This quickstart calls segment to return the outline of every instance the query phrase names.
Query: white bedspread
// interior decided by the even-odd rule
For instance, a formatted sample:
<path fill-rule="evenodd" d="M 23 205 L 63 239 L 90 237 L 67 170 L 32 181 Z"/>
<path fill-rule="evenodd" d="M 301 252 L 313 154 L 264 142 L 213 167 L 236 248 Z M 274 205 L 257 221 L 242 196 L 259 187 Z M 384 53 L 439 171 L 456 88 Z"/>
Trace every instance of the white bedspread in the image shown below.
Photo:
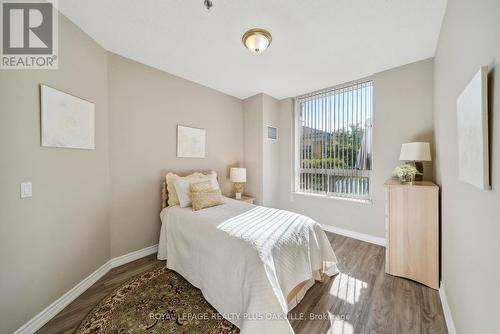
<path fill-rule="evenodd" d="M 167 267 L 179 273 L 192 284 L 200 289 L 208 302 L 212 305 L 227 319 L 239 327 L 242 333 L 275 333 L 294 333 L 286 317 L 288 309 L 286 296 L 300 283 L 311 278 L 319 279 L 317 269 L 331 276 L 337 273 L 336 258 L 329 242 L 320 225 L 308 217 L 287 211 L 267 208 L 225 198 L 225 204 L 193 212 L 191 208 L 181 208 L 177 206 L 166 208 L 161 212 L 162 223 L 159 246 L 158 258 L 164 260 L 168 258 Z"/>

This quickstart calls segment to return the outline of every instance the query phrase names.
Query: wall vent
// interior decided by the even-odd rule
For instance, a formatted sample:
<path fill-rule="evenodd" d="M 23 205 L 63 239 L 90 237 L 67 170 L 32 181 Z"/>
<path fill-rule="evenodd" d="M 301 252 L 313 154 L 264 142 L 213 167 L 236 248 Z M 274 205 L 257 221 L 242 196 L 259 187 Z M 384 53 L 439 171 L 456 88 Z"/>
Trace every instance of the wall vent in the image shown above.
<path fill-rule="evenodd" d="M 277 140 L 277 139 L 278 133 L 277 135 L 278 129 L 275 127 L 267 126 L 267 138 L 273 140 Z"/>

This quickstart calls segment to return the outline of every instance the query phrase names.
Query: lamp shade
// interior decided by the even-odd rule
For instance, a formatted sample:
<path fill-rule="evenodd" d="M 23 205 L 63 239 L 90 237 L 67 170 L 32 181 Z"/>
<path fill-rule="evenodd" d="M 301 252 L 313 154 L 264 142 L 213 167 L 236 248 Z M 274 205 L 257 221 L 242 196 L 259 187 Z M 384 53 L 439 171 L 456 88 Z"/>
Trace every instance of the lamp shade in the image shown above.
<path fill-rule="evenodd" d="M 232 182 L 243 183 L 241 182 L 246 182 L 246 168 L 231 168 L 230 171 L 230 179 Z"/>
<path fill-rule="evenodd" d="M 404 161 L 431 161 L 430 145 L 426 142 L 415 142 L 411 143 L 406 143 L 402 144 L 399 160 Z"/>

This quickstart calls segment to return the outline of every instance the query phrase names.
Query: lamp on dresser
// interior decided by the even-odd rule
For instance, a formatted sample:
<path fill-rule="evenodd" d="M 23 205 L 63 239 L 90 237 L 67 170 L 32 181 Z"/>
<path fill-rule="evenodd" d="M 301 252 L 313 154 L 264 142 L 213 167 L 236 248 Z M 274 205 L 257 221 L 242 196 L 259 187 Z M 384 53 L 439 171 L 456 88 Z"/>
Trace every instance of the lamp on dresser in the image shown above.
<path fill-rule="evenodd" d="M 235 197 L 236 199 L 240 199 L 242 198 L 242 194 L 246 180 L 246 168 L 234 168 L 234 167 L 230 169 L 230 181 L 234 183 Z"/>
<path fill-rule="evenodd" d="M 423 181 L 423 173 L 424 171 L 422 161 L 431 161 L 430 145 L 426 142 L 413 142 L 411 143 L 404 143 L 401 148 L 399 160 L 404 161 L 412 161 L 420 174 L 415 176 L 415 181 Z"/>

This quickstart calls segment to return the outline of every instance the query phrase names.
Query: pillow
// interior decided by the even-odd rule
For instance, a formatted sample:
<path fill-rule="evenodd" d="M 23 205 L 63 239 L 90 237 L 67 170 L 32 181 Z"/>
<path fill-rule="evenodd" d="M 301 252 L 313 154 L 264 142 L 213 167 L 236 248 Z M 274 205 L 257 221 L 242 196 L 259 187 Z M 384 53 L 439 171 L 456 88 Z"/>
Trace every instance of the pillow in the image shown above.
<path fill-rule="evenodd" d="M 202 191 L 198 191 L 192 192 L 191 196 L 192 200 L 192 207 L 193 211 L 197 211 L 202 209 L 219 205 L 225 203 L 222 195 L 220 189 L 216 190 Z"/>
<path fill-rule="evenodd" d="M 190 189 L 191 193 L 194 192 L 198 192 L 216 190 L 213 188 L 212 181 L 204 181 L 200 182 L 190 183 Z"/>
<path fill-rule="evenodd" d="M 173 206 L 179 204 L 179 200 L 175 189 L 174 182 L 179 179 L 194 179 L 202 177 L 204 177 L 204 174 L 197 172 L 184 177 L 182 177 L 178 175 L 172 173 L 168 173 L 166 176 L 167 189 L 168 195 L 168 204 L 169 206 Z"/>
<path fill-rule="evenodd" d="M 202 182 L 210 182 L 210 188 L 207 190 L 216 190 L 220 188 L 217 181 L 217 175 L 214 171 L 213 173 L 200 177 L 194 178 L 190 178 L 178 179 L 174 181 L 174 185 L 178 199 L 180 207 L 184 208 L 185 207 L 189 207 L 191 204 L 191 184 L 194 184 Z"/>

